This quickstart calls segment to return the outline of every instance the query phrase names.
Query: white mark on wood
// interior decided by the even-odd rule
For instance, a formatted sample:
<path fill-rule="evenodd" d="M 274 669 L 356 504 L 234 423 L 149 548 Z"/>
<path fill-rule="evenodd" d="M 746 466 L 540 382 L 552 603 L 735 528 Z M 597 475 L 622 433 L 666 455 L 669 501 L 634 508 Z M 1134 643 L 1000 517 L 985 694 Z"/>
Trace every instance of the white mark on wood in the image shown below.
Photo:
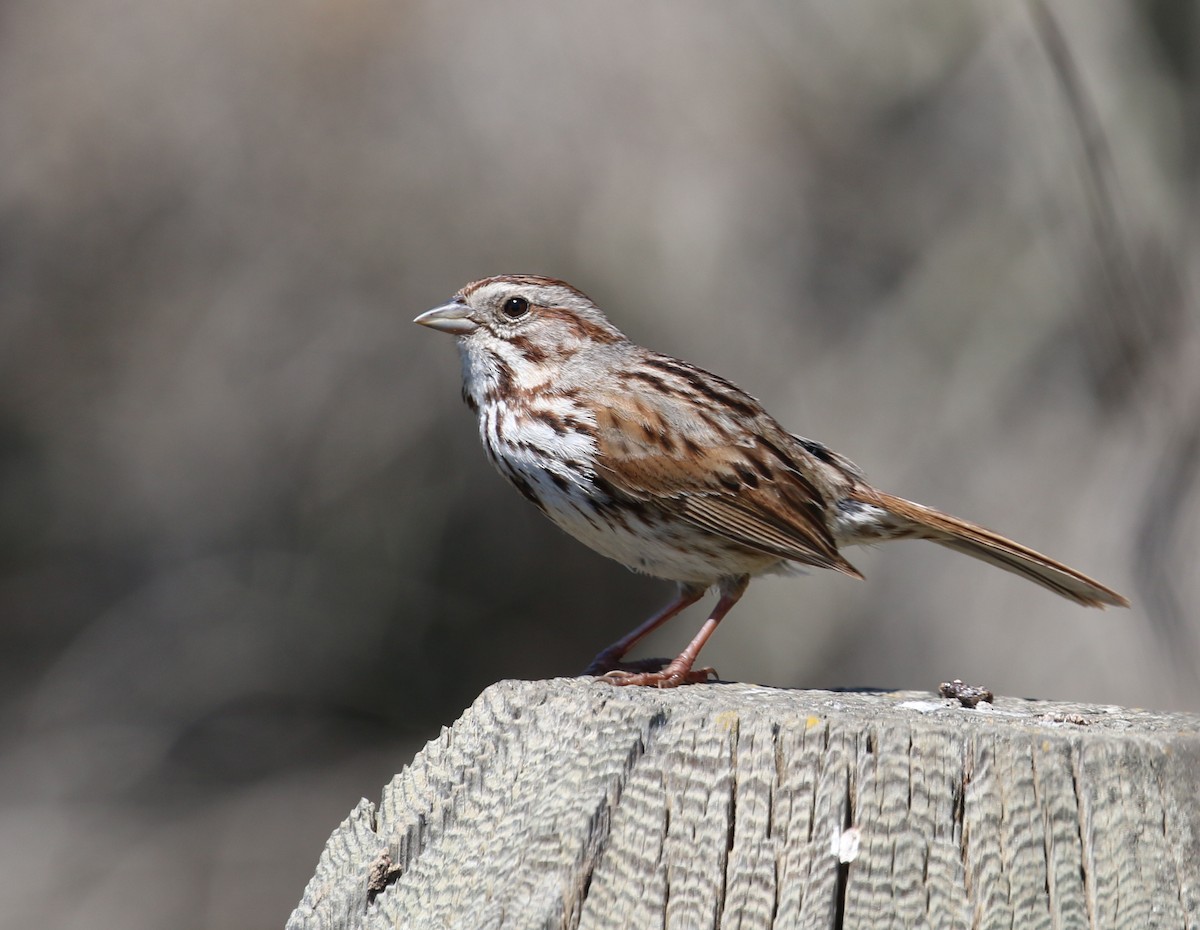
<path fill-rule="evenodd" d="M 844 830 L 835 829 L 831 836 L 830 853 L 837 858 L 840 863 L 851 863 L 858 857 L 861 845 L 861 830 L 855 826 Z"/>

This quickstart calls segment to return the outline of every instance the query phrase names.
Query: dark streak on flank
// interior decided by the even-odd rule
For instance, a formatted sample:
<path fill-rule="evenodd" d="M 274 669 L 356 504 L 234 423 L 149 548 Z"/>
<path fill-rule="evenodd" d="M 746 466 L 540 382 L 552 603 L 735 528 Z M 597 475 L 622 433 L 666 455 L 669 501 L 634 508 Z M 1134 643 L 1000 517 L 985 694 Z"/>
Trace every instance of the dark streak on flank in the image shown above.
<path fill-rule="evenodd" d="M 633 531 L 628 521 L 629 506 L 625 505 L 619 505 L 609 497 L 604 499 L 593 501 L 593 505 L 597 513 L 611 524 L 615 523 L 627 532 Z"/>
<path fill-rule="evenodd" d="M 584 499 L 581 505 L 573 500 L 571 503 L 574 509 L 596 530 L 602 530 L 604 526 L 599 522 L 596 507 L 590 502 Z"/>
<path fill-rule="evenodd" d="M 596 508 L 602 512 L 606 520 L 611 523 L 615 523 L 627 532 L 632 532 L 632 528 L 629 523 L 626 510 L 610 505 Z"/>
<path fill-rule="evenodd" d="M 542 502 L 534 491 L 532 487 L 525 478 L 511 469 L 505 469 L 505 475 L 521 494 L 524 497 L 540 509 L 545 510 Z"/>
<path fill-rule="evenodd" d="M 593 480 L 593 488 L 596 495 L 592 498 L 598 511 L 610 521 L 616 523 L 631 532 L 630 518 L 635 518 L 647 521 L 647 507 L 644 502 L 630 497 L 620 491 L 607 479 L 598 473 Z"/>
<path fill-rule="evenodd" d="M 464 384 L 461 392 L 463 401 L 472 412 L 477 414 L 479 409 L 478 405 L 467 389 L 466 385 Z"/>
<path fill-rule="evenodd" d="M 559 489 L 565 493 L 570 491 L 571 487 L 569 480 L 557 472 L 551 471 L 547 473 L 550 479 Z"/>

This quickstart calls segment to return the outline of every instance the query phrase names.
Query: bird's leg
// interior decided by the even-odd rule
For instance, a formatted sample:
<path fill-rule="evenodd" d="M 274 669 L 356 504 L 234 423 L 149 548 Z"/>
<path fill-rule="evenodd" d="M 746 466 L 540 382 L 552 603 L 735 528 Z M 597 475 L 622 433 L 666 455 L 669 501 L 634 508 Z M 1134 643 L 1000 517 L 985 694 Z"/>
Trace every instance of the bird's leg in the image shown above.
<path fill-rule="evenodd" d="M 674 659 L 659 670 L 634 673 L 617 670 L 612 671 L 605 675 L 605 679 L 616 686 L 635 685 L 665 688 L 676 687 L 683 684 L 704 682 L 716 672 L 712 668 L 692 669 L 698 654 L 724 617 L 745 592 L 749 582 L 749 575 L 742 575 L 723 581 L 720 586 L 721 596 L 709 617 L 687 647 Z"/>
<path fill-rule="evenodd" d="M 583 673 L 587 675 L 602 675 L 618 669 L 631 670 L 660 669 L 667 663 L 667 659 L 655 659 L 626 663 L 620 661 L 629 650 L 647 635 L 699 600 L 708 588 L 701 585 L 691 584 L 680 584 L 676 597 L 642 624 L 598 653 Z"/>

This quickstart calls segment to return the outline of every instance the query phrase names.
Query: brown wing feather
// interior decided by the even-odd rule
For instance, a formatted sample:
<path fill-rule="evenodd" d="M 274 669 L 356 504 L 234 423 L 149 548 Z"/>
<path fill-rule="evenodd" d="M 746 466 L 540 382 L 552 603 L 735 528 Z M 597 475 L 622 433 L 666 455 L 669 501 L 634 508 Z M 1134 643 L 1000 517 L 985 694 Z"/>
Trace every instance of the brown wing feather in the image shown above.
<path fill-rule="evenodd" d="M 787 523 L 774 519 L 775 515 L 756 512 L 739 501 L 723 496 L 688 496 L 677 502 L 676 508 L 678 513 L 698 526 L 756 549 L 773 553 L 787 559 L 818 567 L 834 569 L 859 577 L 859 573 L 835 550 L 825 546 L 825 540 L 816 534 L 809 533 L 809 527 L 792 521 Z"/>
<path fill-rule="evenodd" d="M 597 417 L 598 473 L 620 493 L 668 511 L 698 527 L 751 548 L 805 564 L 834 569 L 859 578 L 859 573 L 840 555 L 825 519 L 827 498 L 804 473 L 806 453 L 749 396 L 714 376 L 670 360 L 689 376 L 687 385 L 679 385 L 664 364 L 662 378 L 653 391 L 636 391 L 612 398 Z M 754 429 L 737 431 L 711 404 L 703 416 L 697 416 L 694 395 L 686 402 L 685 390 L 695 387 L 694 380 L 706 376 L 713 380 L 704 384 L 711 393 L 722 392 L 744 413 L 752 406 L 755 414 Z"/>

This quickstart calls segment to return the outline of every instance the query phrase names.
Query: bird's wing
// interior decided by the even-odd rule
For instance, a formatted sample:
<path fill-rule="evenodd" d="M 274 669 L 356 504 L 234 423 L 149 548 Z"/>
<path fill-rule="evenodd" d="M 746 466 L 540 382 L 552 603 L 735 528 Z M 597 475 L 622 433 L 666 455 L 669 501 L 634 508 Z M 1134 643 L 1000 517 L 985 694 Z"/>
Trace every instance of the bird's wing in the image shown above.
<path fill-rule="evenodd" d="M 840 555 L 826 521 L 827 499 L 811 476 L 821 467 L 751 398 L 730 383 L 680 362 L 663 358 L 653 376 L 646 372 L 645 384 L 631 383 L 631 390 L 606 397 L 597 414 L 598 475 L 624 496 L 658 507 L 709 532 L 785 559 L 859 576 L 857 571 Z"/>

